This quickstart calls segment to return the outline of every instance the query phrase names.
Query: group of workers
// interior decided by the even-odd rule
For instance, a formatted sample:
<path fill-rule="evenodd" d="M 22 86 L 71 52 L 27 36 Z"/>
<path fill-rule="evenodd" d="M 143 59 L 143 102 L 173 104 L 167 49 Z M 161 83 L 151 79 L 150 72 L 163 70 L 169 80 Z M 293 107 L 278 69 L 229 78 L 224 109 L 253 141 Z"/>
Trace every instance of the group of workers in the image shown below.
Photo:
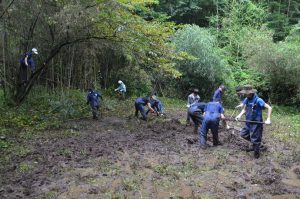
<path fill-rule="evenodd" d="M 271 124 L 271 114 L 272 110 L 271 106 L 264 102 L 265 101 L 257 96 L 257 90 L 250 85 L 246 85 L 243 87 L 238 89 L 237 93 L 241 100 L 241 103 L 235 108 L 242 108 L 241 112 L 235 117 L 235 120 L 245 122 L 243 127 L 240 132 L 241 137 L 252 143 L 252 147 L 246 150 L 249 151 L 254 151 L 254 158 L 259 158 L 261 146 L 263 129 L 263 124 Z M 191 117 L 194 123 L 194 132 L 198 132 L 198 129 L 201 124 L 200 133 L 200 147 L 205 150 L 208 146 L 206 142 L 207 138 L 207 134 L 209 129 L 211 130 L 213 137 L 213 146 L 221 145 L 218 135 L 219 124 L 220 120 L 224 121 L 224 125 L 226 129 L 231 129 L 226 123 L 226 119 L 231 119 L 224 116 L 224 109 L 221 101 L 225 88 L 222 84 L 214 93 L 213 97 L 211 102 L 207 103 L 199 102 L 200 98 L 198 94 L 198 89 L 195 89 L 193 93 L 188 97 L 188 101 L 187 108 L 188 106 L 187 125 Z M 267 118 L 263 123 L 262 111 L 265 107 L 268 111 Z M 241 120 L 242 115 L 246 114 L 246 120 Z"/>
<path fill-rule="evenodd" d="M 200 148 L 205 149 L 210 146 L 207 143 L 207 134 L 209 130 L 211 130 L 213 139 L 213 146 L 217 146 L 222 144 L 219 140 L 218 134 L 220 121 L 222 121 L 223 125 L 227 130 L 231 128 L 226 124 L 226 120 L 231 118 L 226 118 L 224 114 L 224 109 L 222 103 L 222 96 L 225 90 L 224 85 L 221 85 L 214 93 L 210 102 L 206 103 L 200 101 L 199 91 L 198 89 L 194 89 L 193 93 L 188 96 L 187 109 L 187 125 L 189 125 L 191 119 L 194 124 L 194 132 L 198 134 L 199 127 L 201 126 L 199 133 L 200 135 Z M 235 120 L 245 123 L 240 132 L 241 137 L 253 144 L 247 151 L 254 151 L 254 158 L 259 158 L 262 140 L 263 124 L 271 124 L 271 116 L 272 108 L 262 99 L 257 96 L 257 90 L 250 85 L 245 85 L 244 87 L 240 87 L 236 92 L 240 98 L 241 102 L 236 108 L 242 108 L 241 112 L 235 117 Z M 158 115 L 162 112 L 162 103 L 157 99 L 155 95 L 151 95 L 150 97 L 138 98 L 135 101 L 135 115 L 138 116 L 138 112 L 140 112 L 143 120 L 147 120 L 147 114 L 149 111 Z M 263 123 L 262 111 L 265 107 L 268 111 L 267 118 Z M 241 120 L 241 116 L 246 114 L 246 120 Z M 148 106 L 148 111 L 145 113 L 144 106 Z"/>
<path fill-rule="evenodd" d="M 211 102 L 205 103 L 200 101 L 199 91 L 198 89 L 194 89 L 193 93 L 188 96 L 187 109 L 187 126 L 190 122 L 190 118 L 194 123 L 194 132 L 197 133 L 200 126 L 200 148 L 205 149 L 210 145 L 207 145 L 207 134 L 210 129 L 213 136 L 213 146 L 221 145 L 218 134 L 219 124 L 221 119 L 226 129 L 231 129 L 226 123 L 226 118 L 224 115 L 224 109 L 222 103 L 222 96 L 225 90 L 224 85 L 221 85 L 214 93 Z M 263 128 L 263 124 L 271 124 L 271 114 L 272 110 L 271 106 L 264 102 L 265 101 L 257 96 L 257 90 L 250 85 L 246 85 L 243 87 L 239 87 L 236 91 L 242 102 L 235 108 L 242 108 L 241 112 L 235 117 L 235 121 L 241 121 L 242 114 L 246 115 L 245 123 L 240 132 L 241 137 L 252 143 L 252 147 L 247 151 L 254 151 L 254 157 L 259 159 L 262 139 Z M 154 113 L 158 116 L 163 114 L 163 106 L 161 101 L 157 99 L 156 95 L 154 94 L 148 97 L 140 97 L 135 100 L 135 116 L 138 117 L 138 111 L 143 115 L 141 119 L 146 120 L 149 112 Z M 26 83 L 27 79 L 27 71 L 29 67 L 32 73 L 35 71 L 35 64 L 32 56 L 38 54 L 37 48 L 33 48 L 30 52 L 24 54 L 20 60 L 21 74 L 20 73 L 22 82 Z M 98 112 L 102 97 L 101 93 L 89 88 L 87 96 L 87 103 L 91 107 L 93 118 L 98 120 Z M 122 99 L 125 99 L 126 87 L 124 83 L 120 80 L 118 81 L 119 87 L 114 90 L 118 92 Z M 262 111 L 264 108 L 268 109 L 267 118 L 263 123 Z M 143 109 L 147 106 L 148 110 Z"/>

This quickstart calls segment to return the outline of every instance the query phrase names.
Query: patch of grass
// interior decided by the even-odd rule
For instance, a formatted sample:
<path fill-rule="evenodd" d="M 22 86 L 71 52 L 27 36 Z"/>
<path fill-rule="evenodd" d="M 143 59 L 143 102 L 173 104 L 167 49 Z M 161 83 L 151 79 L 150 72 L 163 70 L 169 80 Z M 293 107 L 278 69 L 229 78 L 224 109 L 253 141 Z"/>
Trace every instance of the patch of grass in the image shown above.
<path fill-rule="evenodd" d="M 44 193 L 43 192 L 42 196 L 38 197 L 35 198 L 37 199 L 52 199 L 57 198 L 58 195 L 57 192 L 51 191 L 49 191 Z"/>
<path fill-rule="evenodd" d="M 5 140 L 1 140 L 0 138 L 0 149 L 3 150 L 9 148 L 10 144 L 10 142 Z"/>
<path fill-rule="evenodd" d="M 272 136 L 282 141 L 289 142 L 300 143 L 300 113 L 297 109 L 293 109 L 285 107 L 280 107 L 277 106 L 273 107 L 273 115 L 272 113 L 273 125 L 272 123 L 273 128 L 269 128 L 272 130 Z"/>
<path fill-rule="evenodd" d="M 62 149 L 58 151 L 59 155 L 61 155 L 65 157 L 72 157 L 73 152 L 69 149 L 65 148 L 66 149 Z"/>
<path fill-rule="evenodd" d="M 16 147 L 14 151 L 15 154 L 20 157 L 25 157 L 32 152 L 32 149 L 28 147 L 24 146 L 18 146 L 20 147 Z"/>
<path fill-rule="evenodd" d="M 140 188 L 140 184 L 142 183 L 138 182 L 138 180 L 134 179 L 125 179 L 123 180 L 122 181 L 122 186 L 124 190 L 129 191 L 135 191 L 139 189 Z"/>
<path fill-rule="evenodd" d="M 105 173 L 110 173 L 114 172 L 118 173 L 120 171 L 120 167 L 114 164 L 114 163 L 107 159 L 101 159 L 97 162 L 96 163 L 98 168 L 100 172 Z"/>
<path fill-rule="evenodd" d="M 23 173 L 27 173 L 33 170 L 34 168 L 35 167 L 27 163 L 22 163 L 18 166 L 17 170 L 18 172 Z"/>
<path fill-rule="evenodd" d="M 80 135 L 80 132 L 76 131 L 75 131 L 72 129 L 68 129 L 66 130 L 65 130 L 60 134 L 61 138 L 69 138 L 76 137 Z"/>

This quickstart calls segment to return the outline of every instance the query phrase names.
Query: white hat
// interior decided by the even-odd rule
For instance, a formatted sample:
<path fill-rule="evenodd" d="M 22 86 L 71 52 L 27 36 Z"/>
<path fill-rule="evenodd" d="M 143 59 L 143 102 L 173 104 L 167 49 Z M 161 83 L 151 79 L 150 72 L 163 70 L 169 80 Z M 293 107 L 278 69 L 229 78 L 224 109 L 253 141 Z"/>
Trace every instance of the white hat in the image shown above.
<path fill-rule="evenodd" d="M 32 48 L 32 52 L 35 54 L 39 54 L 38 53 L 36 48 Z"/>
<path fill-rule="evenodd" d="M 117 82 L 120 84 L 124 83 L 120 80 Z"/>

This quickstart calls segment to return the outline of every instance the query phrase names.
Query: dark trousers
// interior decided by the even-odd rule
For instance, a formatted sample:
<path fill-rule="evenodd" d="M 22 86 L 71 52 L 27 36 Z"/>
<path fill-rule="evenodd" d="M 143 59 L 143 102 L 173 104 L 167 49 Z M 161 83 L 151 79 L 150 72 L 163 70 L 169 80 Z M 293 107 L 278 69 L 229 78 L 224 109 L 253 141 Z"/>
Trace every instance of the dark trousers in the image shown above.
<path fill-rule="evenodd" d="M 202 124 L 203 119 L 203 115 L 199 112 L 190 112 L 188 113 L 190 117 L 194 123 L 194 133 L 197 133 L 198 131 L 199 126 Z"/>
<path fill-rule="evenodd" d="M 206 145 L 207 135 L 209 129 L 211 129 L 211 131 L 213 135 L 213 143 L 214 145 L 218 143 L 219 141 L 218 137 L 219 119 L 212 119 L 208 118 L 210 119 L 204 119 L 202 123 L 202 125 L 200 131 L 200 145 Z"/>
<path fill-rule="evenodd" d="M 255 124 L 245 123 L 245 124 L 242 129 L 240 133 L 241 137 L 251 142 L 254 146 L 258 145 L 258 146 L 260 145 L 262 140 L 263 124 Z"/>
<path fill-rule="evenodd" d="M 147 116 L 145 112 L 143 104 L 142 104 L 135 102 L 135 116 L 137 117 L 138 116 L 138 112 L 140 112 L 142 116 L 142 119 L 145 120 L 147 119 Z"/>
<path fill-rule="evenodd" d="M 27 82 L 28 78 L 27 71 L 27 66 L 24 64 L 20 64 L 20 78 L 22 83 L 25 82 Z"/>
<path fill-rule="evenodd" d="M 92 114 L 94 119 L 98 119 L 98 114 L 99 106 L 93 106 L 91 107 L 92 111 Z"/>

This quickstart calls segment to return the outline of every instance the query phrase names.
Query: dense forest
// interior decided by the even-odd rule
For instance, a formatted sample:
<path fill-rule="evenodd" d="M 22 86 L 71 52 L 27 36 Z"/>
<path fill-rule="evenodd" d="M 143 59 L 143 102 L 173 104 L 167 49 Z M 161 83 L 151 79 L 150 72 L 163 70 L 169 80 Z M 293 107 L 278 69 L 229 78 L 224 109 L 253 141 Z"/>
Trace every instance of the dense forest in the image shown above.
<path fill-rule="evenodd" d="M 155 91 L 165 96 L 185 97 L 191 88 L 198 87 L 203 98 L 208 100 L 213 90 L 221 84 L 225 84 L 230 94 L 234 94 L 235 87 L 239 85 L 251 84 L 259 90 L 260 94 L 265 100 L 282 105 L 299 105 L 300 74 L 300 39 L 299 22 L 300 17 L 299 0 L 280 1 L 218 0 L 178 0 L 174 1 L 140 0 L 86 0 L 67 0 L 31 1 L 27 0 L 15 1 L 3 0 L 0 5 L 1 29 L 0 74 L 4 84 L 7 98 L 16 104 L 21 103 L 34 85 L 40 85 L 50 90 L 63 87 L 68 88 L 85 89 L 91 86 L 103 90 L 108 90 L 116 85 L 119 78 L 125 81 L 130 95 L 140 95 Z M 19 69 L 19 59 L 33 47 L 38 49 L 39 55 L 35 57 L 36 69 L 30 76 L 27 86 L 20 86 Z M 235 99 L 229 96 L 225 99 L 229 102 Z"/>

